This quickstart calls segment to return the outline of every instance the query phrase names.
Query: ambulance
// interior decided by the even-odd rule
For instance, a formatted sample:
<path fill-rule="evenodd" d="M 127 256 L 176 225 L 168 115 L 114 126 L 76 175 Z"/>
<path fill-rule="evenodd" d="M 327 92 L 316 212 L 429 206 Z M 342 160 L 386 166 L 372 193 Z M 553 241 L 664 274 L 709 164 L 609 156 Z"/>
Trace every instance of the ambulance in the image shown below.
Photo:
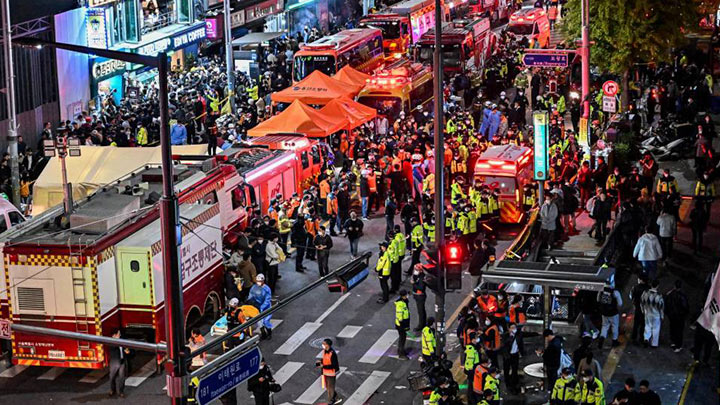
<path fill-rule="evenodd" d="M 451 74 L 476 69 L 482 70 L 486 62 L 490 57 L 497 39 L 491 30 L 490 18 L 480 18 L 473 20 L 457 20 L 444 24 L 441 35 L 443 66 L 443 71 Z M 435 43 L 435 29 L 433 28 L 423 35 L 416 45 L 414 59 L 419 62 L 429 64 L 433 63 Z"/>
<path fill-rule="evenodd" d="M 522 221 L 524 214 L 522 205 L 523 197 L 523 189 L 525 185 L 532 182 L 533 168 L 532 149 L 525 147 L 509 144 L 508 145 L 492 146 L 482 153 L 476 162 L 474 170 L 474 183 L 488 186 L 492 189 L 498 189 L 499 193 L 500 217 L 500 223 L 518 223 Z"/>
<path fill-rule="evenodd" d="M 373 75 L 358 96 L 358 102 L 377 110 L 378 114 L 386 116 L 389 120 L 393 121 L 403 112 L 407 114 L 431 101 L 433 96 L 433 76 L 431 67 L 418 63 L 413 63 L 404 59 L 398 61 Z"/>
<path fill-rule="evenodd" d="M 507 30 L 518 36 L 523 36 L 529 39 L 530 44 L 530 48 L 548 48 L 550 43 L 550 23 L 546 12 L 542 8 L 524 7 L 511 15 L 508 23 Z"/>

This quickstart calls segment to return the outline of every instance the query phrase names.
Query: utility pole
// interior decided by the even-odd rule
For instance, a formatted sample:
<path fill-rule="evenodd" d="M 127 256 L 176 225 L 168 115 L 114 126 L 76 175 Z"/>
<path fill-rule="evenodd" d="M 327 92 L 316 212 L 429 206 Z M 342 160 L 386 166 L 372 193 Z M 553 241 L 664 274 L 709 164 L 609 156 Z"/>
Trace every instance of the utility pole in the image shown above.
<path fill-rule="evenodd" d="M 3 45 L 6 92 L 6 98 L 8 118 L 8 131 L 7 136 L 10 158 L 12 195 L 11 199 L 14 205 L 19 208 L 21 203 L 20 196 L 20 187 L 17 136 L 17 127 L 15 97 L 14 76 L 12 53 L 12 29 L 11 24 L 9 0 L 3 0 L 1 8 L 3 23 Z"/>
<path fill-rule="evenodd" d="M 159 100 L 160 114 L 160 132 L 162 163 L 163 195 L 160 200 L 161 240 L 165 289 L 165 317 L 168 361 L 166 365 L 167 392 L 173 405 L 183 405 L 187 404 L 188 386 L 186 381 L 187 367 L 183 357 L 185 342 L 185 336 L 183 311 L 182 280 L 179 267 L 178 230 L 179 210 L 177 197 L 174 192 L 172 154 L 169 132 L 168 87 L 168 65 L 166 52 L 158 55 Z"/>
<path fill-rule="evenodd" d="M 235 96 L 235 85 L 233 63 L 233 55 L 231 17 L 231 13 L 230 0 L 223 0 L 224 25 L 225 52 L 226 54 L 226 72 L 228 83 L 229 100 L 232 114 L 236 113 Z"/>
<path fill-rule="evenodd" d="M 445 298 L 443 249 L 445 245 L 444 236 L 445 229 L 444 212 L 444 116 L 442 53 L 442 43 L 441 39 L 443 19 L 442 5 L 441 0 L 435 0 L 435 38 L 433 59 L 434 65 L 434 108 L 434 147 L 435 169 L 435 197 L 434 201 L 436 242 L 437 246 L 437 286 L 435 308 L 436 332 L 436 352 L 438 356 L 443 352 L 445 344 Z"/>
<path fill-rule="evenodd" d="M 581 53 L 581 65 L 582 75 L 581 84 L 582 88 L 581 92 L 582 112 L 582 118 L 590 119 L 590 44 L 589 21 L 589 0 L 581 0 L 581 45 L 580 49 Z"/>

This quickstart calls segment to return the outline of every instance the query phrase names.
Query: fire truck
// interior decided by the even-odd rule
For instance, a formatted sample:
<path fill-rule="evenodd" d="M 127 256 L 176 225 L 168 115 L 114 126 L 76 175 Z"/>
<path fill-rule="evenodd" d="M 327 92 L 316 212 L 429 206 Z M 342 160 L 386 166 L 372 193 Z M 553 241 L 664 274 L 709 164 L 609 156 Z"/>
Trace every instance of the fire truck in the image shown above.
<path fill-rule="evenodd" d="M 377 72 L 358 95 L 358 102 L 378 110 L 378 114 L 387 116 L 391 120 L 395 120 L 403 110 L 407 115 L 415 109 L 431 101 L 433 96 L 433 75 L 430 67 L 419 63 L 412 63 L 406 60 L 400 60 L 382 70 Z"/>
<path fill-rule="evenodd" d="M 474 173 L 474 182 L 489 186 L 492 189 L 498 189 L 499 193 L 500 217 L 500 223 L 520 223 L 524 215 L 522 204 L 524 186 L 532 181 L 533 165 L 531 148 L 509 144 L 497 146 L 492 146 L 482 153 L 475 164 Z"/>
<path fill-rule="evenodd" d="M 381 29 L 383 34 L 383 47 L 386 58 L 391 59 L 396 59 L 408 53 L 410 46 L 418 41 L 424 33 L 435 25 L 435 0 L 405 0 L 379 12 L 365 16 L 360 21 L 360 26 Z M 448 16 L 448 7 L 443 7 L 443 15 Z"/>
<path fill-rule="evenodd" d="M 453 73 L 467 71 L 475 68 L 480 70 L 484 68 L 485 62 L 490 56 L 497 39 L 490 29 L 491 25 L 488 17 L 475 20 L 457 20 L 443 25 L 441 44 L 442 42 L 443 72 Z M 435 30 L 431 29 L 419 40 L 415 52 L 415 60 L 422 63 L 433 64 Z"/>
<path fill-rule="evenodd" d="M 470 0 L 470 12 L 474 15 L 484 15 L 488 16 L 493 24 L 499 21 L 504 21 L 508 19 L 513 9 L 513 0 Z"/>

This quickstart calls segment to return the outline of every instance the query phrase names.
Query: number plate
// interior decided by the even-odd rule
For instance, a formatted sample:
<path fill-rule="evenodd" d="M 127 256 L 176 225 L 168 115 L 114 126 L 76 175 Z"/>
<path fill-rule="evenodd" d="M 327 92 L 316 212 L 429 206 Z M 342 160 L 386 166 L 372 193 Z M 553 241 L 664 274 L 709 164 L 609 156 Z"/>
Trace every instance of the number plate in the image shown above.
<path fill-rule="evenodd" d="M 65 352 L 60 350 L 49 350 L 48 353 L 48 358 L 51 359 L 64 359 L 65 357 Z"/>

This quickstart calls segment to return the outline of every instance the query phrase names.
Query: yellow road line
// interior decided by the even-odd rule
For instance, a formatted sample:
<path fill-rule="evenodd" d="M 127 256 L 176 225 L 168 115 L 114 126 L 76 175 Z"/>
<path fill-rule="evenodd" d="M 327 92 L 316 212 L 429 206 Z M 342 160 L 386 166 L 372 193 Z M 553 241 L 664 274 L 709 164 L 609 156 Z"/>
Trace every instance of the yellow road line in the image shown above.
<path fill-rule="evenodd" d="M 694 372 L 697 363 L 693 362 L 693 363 L 690 367 L 686 376 L 686 380 L 679 400 L 677 405 L 684 405 L 684 404 Z"/>

